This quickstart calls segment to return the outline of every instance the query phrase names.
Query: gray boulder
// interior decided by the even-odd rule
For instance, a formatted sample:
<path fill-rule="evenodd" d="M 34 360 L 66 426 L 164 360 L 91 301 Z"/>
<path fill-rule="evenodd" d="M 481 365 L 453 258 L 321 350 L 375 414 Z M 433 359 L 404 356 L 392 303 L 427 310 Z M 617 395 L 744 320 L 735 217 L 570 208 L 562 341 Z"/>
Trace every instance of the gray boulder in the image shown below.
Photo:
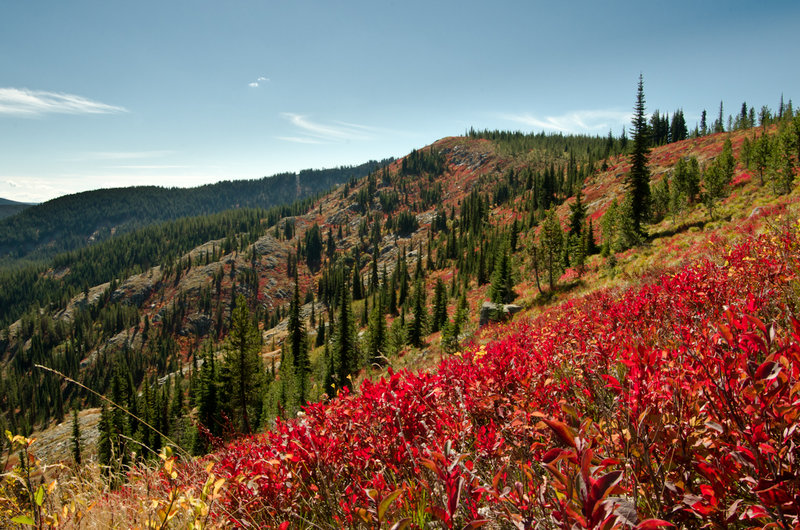
<path fill-rule="evenodd" d="M 479 325 L 483 326 L 487 324 L 491 321 L 501 321 L 503 322 L 509 320 L 512 315 L 519 312 L 523 309 L 522 306 L 514 304 L 505 304 L 495 303 L 488 301 L 484 301 L 480 309 L 480 314 Z"/>

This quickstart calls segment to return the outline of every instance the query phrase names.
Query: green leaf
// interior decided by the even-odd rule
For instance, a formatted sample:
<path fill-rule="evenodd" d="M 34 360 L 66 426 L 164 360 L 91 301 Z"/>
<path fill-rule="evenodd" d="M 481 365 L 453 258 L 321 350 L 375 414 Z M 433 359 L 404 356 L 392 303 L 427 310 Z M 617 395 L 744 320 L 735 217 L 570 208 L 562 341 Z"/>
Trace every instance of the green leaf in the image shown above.
<path fill-rule="evenodd" d="M 403 530 L 407 529 L 410 525 L 411 521 L 411 519 L 407 518 L 403 518 L 405 519 L 400 520 L 390 527 L 390 530 Z"/>
<path fill-rule="evenodd" d="M 386 496 L 380 503 L 378 507 L 378 521 L 382 522 L 386 511 L 389 507 L 397 498 L 402 492 L 402 489 L 398 489 Z"/>
<path fill-rule="evenodd" d="M 13 518 L 10 520 L 14 523 L 26 525 L 35 526 L 35 523 L 33 519 L 29 516 L 25 515 L 21 515 Z"/>
<path fill-rule="evenodd" d="M 44 499 L 44 489 L 42 485 L 41 484 L 34 494 L 34 500 L 37 506 L 42 506 Z"/>

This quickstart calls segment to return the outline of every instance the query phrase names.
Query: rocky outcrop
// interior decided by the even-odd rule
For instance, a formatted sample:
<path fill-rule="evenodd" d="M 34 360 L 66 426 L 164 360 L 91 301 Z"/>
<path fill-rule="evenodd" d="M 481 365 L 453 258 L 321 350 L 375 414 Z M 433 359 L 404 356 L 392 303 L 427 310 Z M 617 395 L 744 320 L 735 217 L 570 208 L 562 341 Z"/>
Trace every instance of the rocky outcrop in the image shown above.
<path fill-rule="evenodd" d="M 487 324 L 491 321 L 501 321 L 503 322 L 509 320 L 511 316 L 523 309 L 522 306 L 514 304 L 502 304 L 486 301 L 481 304 L 479 325 L 483 326 Z"/>

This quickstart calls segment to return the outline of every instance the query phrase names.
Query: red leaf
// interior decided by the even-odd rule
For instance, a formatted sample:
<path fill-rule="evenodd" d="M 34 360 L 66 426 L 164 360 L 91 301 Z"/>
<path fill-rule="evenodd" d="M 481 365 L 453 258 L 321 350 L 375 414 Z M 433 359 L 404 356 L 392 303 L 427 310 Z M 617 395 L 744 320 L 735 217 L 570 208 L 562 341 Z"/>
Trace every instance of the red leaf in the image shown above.
<path fill-rule="evenodd" d="M 591 486 L 591 491 L 590 498 L 596 503 L 604 499 L 611 491 L 613 487 L 621 481 L 622 477 L 622 471 L 613 471 L 603 476 L 599 479 L 593 482 Z"/>
<path fill-rule="evenodd" d="M 664 527 L 674 527 L 675 525 L 667 521 L 662 520 L 658 519 L 649 519 L 642 522 L 635 527 L 635 530 L 651 530 Z"/>
<path fill-rule="evenodd" d="M 755 376 L 756 379 L 766 380 L 768 381 L 773 379 L 777 377 L 783 367 L 778 363 L 774 361 L 768 360 L 761 364 L 757 370 Z"/>
<path fill-rule="evenodd" d="M 571 428 L 566 423 L 556 420 L 542 419 L 554 432 L 561 442 L 574 448 L 576 447 L 574 436 Z"/>

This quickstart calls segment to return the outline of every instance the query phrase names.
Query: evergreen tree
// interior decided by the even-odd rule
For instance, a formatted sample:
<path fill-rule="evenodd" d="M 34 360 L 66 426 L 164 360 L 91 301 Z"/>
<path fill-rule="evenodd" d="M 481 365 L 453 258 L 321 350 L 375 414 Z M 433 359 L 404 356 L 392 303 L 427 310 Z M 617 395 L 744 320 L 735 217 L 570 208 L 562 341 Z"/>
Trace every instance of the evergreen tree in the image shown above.
<path fill-rule="evenodd" d="M 299 391 L 297 383 L 298 380 L 295 369 L 295 360 L 292 354 L 292 350 L 285 341 L 281 349 L 281 361 L 278 376 L 278 383 L 277 387 L 279 407 L 278 411 L 282 417 L 287 418 L 294 416 L 299 404 Z"/>
<path fill-rule="evenodd" d="M 413 301 L 413 306 L 412 310 L 414 318 L 408 325 L 408 341 L 412 346 L 419 347 L 423 345 L 426 332 L 427 318 L 425 285 L 421 278 L 416 280 Z"/>
<path fill-rule="evenodd" d="M 441 341 L 444 351 L 450 353 L 457 351 L 459 344 L 459 339 L 464 321 L 466 320 L 468 308 L 465 294 L 463 291 L 457 303 L 455 314 L 453 320 L 447 324 L 444 328 Z"/>
<path fill-rule="evenodd" d="M 231 405 L 236 414 L 240 416 L 240 431 L 247 434 L 252 432 L 249 409 L 259 405 L 261 396 L 260 392 L 263 379 L 263 365 L 260 353 L 260 336 L 257 328 L 253 323 L 244 297 L 240 295 L 237 299 L 235 308 L 232 314 L 230 334 L 225 346 L 225 374 L 231 389 Z"/>
<path fill-rule="evenodd" d="M 358 370 L 358 351 L 355 328 L 355 323 L 352 311 L 349 290 L 345 287 L 340 290 L 339 305 L 340 311 L 336 326 L 336 333 L 334 338 L 333 364 L 336 375 L 336 383 L 341 387 L 350 387 L 352 383 L 349 377 Z"/>
<path fill-rule="evenodd" d="M 735 161 L 733 157 L 730 139 L 726 139 L 722 152 L 706 170 L 703 175 L 703 192 L 702 194 L 703 202 L 707 208 L 712 219 L 714 218 L 714 208 L 717 202 L 722 198 L 728 195 L 730 191 L 730 185 L 734 173 Z"/>
<path fill-rule="evenodd" d="M 795 174 L 795 162 L 794 158 L 797 147 L 795 145 L 796 138 L 792 130 L 784 125 L 775 140 L 775 146 L 772 152 L 768 168 L 775 192 L 781 194 L 786 194 L 790 193 L 794 182 Z"/>
<path fill-rule="evenodd" d="M 650 202 L 650 175 L 648 167 L 649 139 L 645 110 L 645 102 L 642 76 L 640 75 L 637 92 L 637 99 L 634 109 L 633 126 L 631 130 L 633 137 L 633 150 L 630 156 L 631 168 L 626 180 L 627 199 L 632 207 L 630 212 L 633 230 L 637 234 L 643 234 L 643 224 L 648 220 L 648 210 Z"/>
<path fill-rule="evenodd" d="M 78 409 L 73 409 L 72 418 L 72 430 L 71 447 L 73 460 L 79 467 L 82 461 L 81 448 L 81 437 L 78 413 Z"/>
<path fill-rule="evenodd" d="M 311 228 L 306 231 L 304 238 L 306 259 L 309 269 L 316 271 L 319 267 L 321 262 L 323 247 L 323 243 L 320 229 L 317 223 L 314 223 Z"/>
<path fill-rule="evenodd" d="M 517 251 L 518 237 L 520 228 L 516 217 L 513 221 L 510 232 L 509 241 L 509 247 L 512 254 Z"/>
<path fill-rule="evenodd" d="M 384 308 L 379 296 L 377 301 L 374 305 L 370 316 L 368 330 L 367 357 L 369 365 L 382 364 L 386 356 L 387 332 L 387 328 Z"/>
<path fill-rule="evenodd" d="M 492 282 L 490 288 L 490 295 L 492 302 L 503 304 L 511 302 L 516 296 L 513 290 L 514 285 L 511 262 L 508 251 L 504 249 L 501 253 L 498 254 L 492 277 Z"/>
<path fill-rule="evenodd" d="M 214 355 L 211 351 L 206 351 L 203 358 L 203 362 L 198 376 L 197 389 L 197 395 L 198 421 L 213 435 L 221 435 L 221 425 L 219 419 L 219 382 Z M 193 450 L 197 455 L 205 452 L 207 444 L 203 438 L 199 436 L 195 438 Z"/>
<path fill-rule="evenodd" d="M 651 210 L 651 217 L 653 222 L 659 222 L 666 216 L 669 211 L 670 201 L 670 179 L 666 174 L 657 185 L 653 188 L 653 192 Z"/>
<path fill-rule="evenodd" d="M 294 375 L 297 380 L 297 387 L 298 397 L 300 404 L 305 403 L 308 397 L 308 386 L 311 367 L 307 345 L 307 336 L 304 323 L 301 318 L 300 307 L 299 289 L 296 277 L 295 280 L 295 286 L 293 299 L 290 308 L 288 323 L 288 338 L 290 345 L 292 357 L 294 364 Z"/>
<path fill-rule="evenodd" d="M 682 196 L 683 200 L 690 205 L 695 203 L 700 191 L 700 182 L 701 174 L 699 164 L 695 157 L 690 157 L 687 159 L 681 158 L 676 163 L 672 171 L 672 182 L 673 192 Z"/>
<path fill-rule="evenodd" d="M 764 177 L 765 171 L 770 164 L 771 156 L 773 149 L 773 143 L 771 137 L 765 133 L 760 136 L 761 137 L 754 141 L 752 149 L 752 154 L 750 162 L 750 166 L 754 168 L 758 173 L 761 185 L 763 186 L 765 182 Z"/>
<path fill-rule="evenodd" d="M 574 202 L 570 204 L 570 216 L 569 221 L 570 233 L 575 235 L 580 236 L 584 221 L 587 211 L 586 207 L 583 203 L 583 197 L 582 190 L 580 187 L 576 194 Z"/>
<path fill-rule="evenodd" d="M 678 109 L 674 114 L 670 126 L 670 140 L 673 142 L 684 140 L 688 137 L 688 131 L 685 120 L 684 114 L 682 109 Z"/>
<path fill-rule="evenodd" d="M 434 333 L 443 329 L 447 322 L 447 290 L 445 285 L 441 278 L 438 278 L 434 290 L 434 298 L 431 322 L 431 332 Z"/>
<path fill-rule="evenodd" d="M 561 257 L 562 253 L 563 237 L 563 232 L 559 221 L 555 213 L 555 208 L 551 208 L 547 213 L 540 232 L 541 258 L 548 275 L 548 283 L 552 292 L 555 288 L 556 282 L 561 273 L 562 267 Z"/>
<path fill-rule="evenodd" d="M 116 455 L 114 451 L 115 439 L 116 437 L 114 431 L 112 415 L 104 401 L 102 401 L 100 419 L 98 426 L 99 435 L 98 448 L 98 461 L 103 469 L 103 473 L 107 476 L 115 469 L 114 462 Z"/>

